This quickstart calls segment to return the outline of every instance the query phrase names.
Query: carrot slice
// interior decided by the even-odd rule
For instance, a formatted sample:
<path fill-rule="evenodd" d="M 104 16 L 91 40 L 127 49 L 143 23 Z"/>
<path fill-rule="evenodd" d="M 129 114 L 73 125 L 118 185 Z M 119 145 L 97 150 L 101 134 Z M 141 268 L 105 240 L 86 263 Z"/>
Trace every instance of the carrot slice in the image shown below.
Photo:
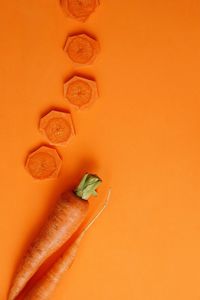
<path fill-rule="evenodd" d="M 98 0 L 61 0 L 61 4 L 63 8 L 63 9 L 67 14 L 70 17 L 74 18 L 79 21 L 85 22 L 88 18 L 95 10 L 99 4 L 100 4 Z"/>
<path fill-rule="evenodd" d="M 83 109 L 88 107 L 95 101 L 98 96 L 98 91 L 96 82 L 93 80 L 89 80 L 79 76 L 75 76 L 72 78 L 64 84 L 64 95 L 67 100 L 73 105 L 79 109 Z"/>
<path fill-rule="evenodd" d="M 74 128 L 73 126 L 71 114 L 54 110 L 52 110 L 46 115 L 40 119 L 39 128 L 41 132 L 45 135 L 48 140 L 50 144 L 55 145 L 66 145 L 66 144 L 75 133 L 74 132 Z"/>
<path fill-rule="evenodd" d="M 100 50 L 100 47 L 98 41 L 92 38 L 85 34 L 79 34 L 81 35 L 76 35 L 68 37 L 66 44 L 64 48 L 72 62 L 83 65 L 84 64 L 92 64 L 96 58 L 96 57 Z"/>
<path fill-rule="evenodd" d="M 60 170 L 62 161 L 57 152 L 55 149 L 49 148 L 45 146 L 40 147 L 40 148 L 28 155 L 26 163 L 26 168 L 30 174 L 33 178 L 42 180 L 43 179 L 57 178 L 58 175 Z"/>

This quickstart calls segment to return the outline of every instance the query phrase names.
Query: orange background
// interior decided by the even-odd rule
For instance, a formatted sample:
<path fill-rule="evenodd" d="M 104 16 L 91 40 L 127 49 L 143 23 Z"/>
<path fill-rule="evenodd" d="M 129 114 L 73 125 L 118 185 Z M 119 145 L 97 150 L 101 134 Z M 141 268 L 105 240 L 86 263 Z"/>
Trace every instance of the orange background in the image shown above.
<path fill-rule="evenodd" d="M 200 217 L 200 144 L 199 139 L 200 79 L 200 5 L 198 1 L 184 0 L 103 1 L 96 13 L 83 25 L 67 18 L 62 11 L 57 0 L 10 0 L 2 0 L 0 14 L 0 80 L 1 102 L 0 116 L 1 162 L 0 234 L 1 238 L 0 259 L 0 299 L 4 300 L 17 264 L 23 253 L 37 232 L 61 192 L 73 185 L 84 171 L 97 172 L 104 180 L 98 202 L 102 200 L 108 186 L 112 186 L 112 198 L 108 208 L 104 214 L 87 234 L 72 269 L 65 275 L 53 299 L 133 300 L 197 300 L 200 296 Z M 46 141 L 37 130 L 39 117 L 52 107 L 70 109 L 62 94 L 64 80 L 74 73 L 74 69 L 62 49 L 68 33 L 87 31 L 99 39 L 102 50 L 94 65 L 76 70 L 97 78 L 101 98 L 88 110 L 83 112 L 72 111 L 77 135 L 67 148 L 60 148 L 59 152 L 63 158 L 63 167 L 59 178 L 55 181 L 38 182 L 33 180 L 23 167 L 27 153 Z"/>

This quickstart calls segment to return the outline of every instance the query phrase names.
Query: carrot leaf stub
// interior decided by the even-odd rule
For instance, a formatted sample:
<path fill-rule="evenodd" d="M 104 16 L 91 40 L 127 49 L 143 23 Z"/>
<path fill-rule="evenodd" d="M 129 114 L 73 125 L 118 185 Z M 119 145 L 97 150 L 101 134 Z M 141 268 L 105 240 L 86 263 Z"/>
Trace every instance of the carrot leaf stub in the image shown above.
<path fill-rule="evenodd" d="M 91 174 L 86 173 L 83 177 L 81 181 L 77 187 L 75 188 L 74 192 L 76 195 L 77 196 L 83 200 L 87 200 L 91 197 L 89 196 L 97 196 L 97 192 L 96 190 L 98 187 L 102 182 L 102 181 L 97 175 Z"/>

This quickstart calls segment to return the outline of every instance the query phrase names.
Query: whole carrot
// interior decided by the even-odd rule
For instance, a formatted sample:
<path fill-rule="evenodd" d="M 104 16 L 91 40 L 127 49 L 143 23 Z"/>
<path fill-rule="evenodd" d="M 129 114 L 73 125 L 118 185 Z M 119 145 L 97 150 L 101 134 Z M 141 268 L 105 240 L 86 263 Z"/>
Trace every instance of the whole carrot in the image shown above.
<path fill-rule="evenodd" d="M 34 286 L 25 296 L 24 300 L 47 300 L 51 298 L 52 294 L 56 288 L 58 283 L 59 283 L 63 275 L 71 266 L 74 261 L 75 258 L 80 245 L 80 243 L 83 237 L 87 231 L 92 225 L 104 210 L 106 208 L 110 194 L 110 190 L 109 192 L 106 201 L 104 205 L 99 211 L 96 215 L 83 230 L 73 243 L 71 244 L 65 252 L 53 265 L 49 270 Z"/>
<path fill-rule="evenodd" d="M 80 183 L 74 191 L 65 193 L 61 196 L 54 209 L 44 226 L 24 257 L 18 269 L 9 293 L 8 300 L 14 300 L 23 289 L 42 264 L 55 252 L 68 240 L 79 227 L 85 218 L 89 208 L 89 204 L 88 200 L 90 196 L 97 194 L 96 189 L 102 181 L 98 176 L 90 174 L 85 174 Z"/>

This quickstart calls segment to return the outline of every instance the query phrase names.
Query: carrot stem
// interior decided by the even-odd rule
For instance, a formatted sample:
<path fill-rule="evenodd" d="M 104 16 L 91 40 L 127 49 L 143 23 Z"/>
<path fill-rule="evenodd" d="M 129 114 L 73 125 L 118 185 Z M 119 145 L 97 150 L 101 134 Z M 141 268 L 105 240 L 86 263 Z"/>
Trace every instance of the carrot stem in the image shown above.
<path fill-rule="evenodd" d="M 97 192 L 96 190 L 98 187 L 102 182 L 102 181 L 97 175 L 91 174 L 86 173 L 83 177 L 81 181 L 78 186 L 74 189 L 74 192 L 76 195 L 77 196 L 83 200 L 87 200 L 91 197 L 89 196 L 97 196 Z"/>

